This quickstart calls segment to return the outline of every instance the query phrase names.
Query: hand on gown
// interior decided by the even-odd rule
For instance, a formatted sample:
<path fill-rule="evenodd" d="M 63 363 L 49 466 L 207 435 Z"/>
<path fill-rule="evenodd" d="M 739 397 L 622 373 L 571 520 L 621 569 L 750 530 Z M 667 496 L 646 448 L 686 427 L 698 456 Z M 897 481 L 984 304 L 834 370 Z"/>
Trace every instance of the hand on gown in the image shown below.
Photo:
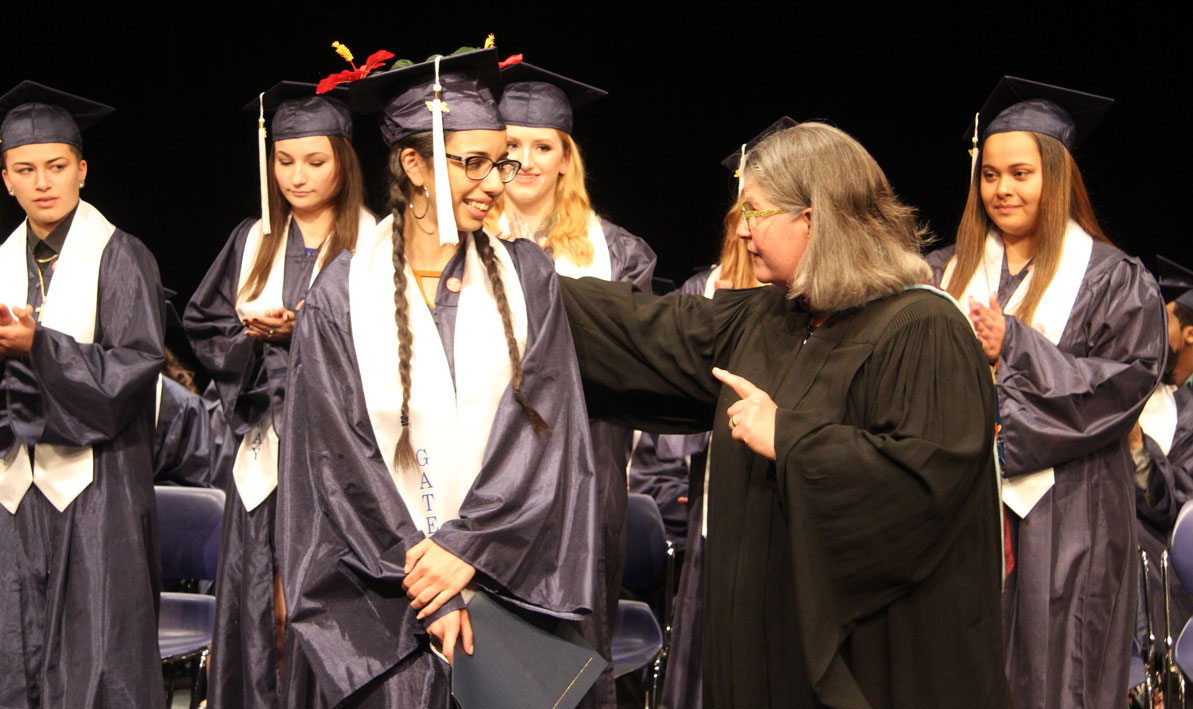
<path fill-rule="evenodd" d="M 456 644 L 457 636 L 462 641 L 465 652 L 471 656 L 474 650 L 472 630 L 467 610 L 461 609 L 449 613 L 438 619 L 428 627 L 428 633 L 439 642 L 441 651 L 449 663 L 453 663 L 453 655 Z"/>
<path fill-rule="evenodd" d="M 420 620 L 434 613 L 445 603 L 461 591 L 472 579 L 475 574 L 475 568 L 428 539 L 424 539 L 407 552 L 405 570 L 407 575 L 402 585 L 411 601 L 411 607 L 420 611 L 418 616 Z"/>
<path fill-rule="evenodd" d="M 745 442 L 755 453 L 771 460 L 777 459 L 774 447 L 776 405 L 769 395 L 744 378 L 719 368 L 713 368 L 712 373 L 719 380 L 732 388 L 742 398 L 727 409 L 731 434 L 734 439 Z"/>
<path fill-rule="evenodd" d="M 998 305 L 996 296 L 991 295 L 989 307 L 982 304 L 971 296 L 969 299 L 970 317 L 983 350 L 992 365 L 998 360 L 1005 335 L 1005 318 Z"/>
<path fill-rule="evenodd" d="M 284 308 L 278 308 L 267 312 L 260 318 L 251 318 L 244 321 L 246 328 L 246 334 L 265 341 L 286 342 L 291 339 L 295 324 L 295 311 L 290 311 Z M 297 307 L 301 309 L 301 304 Z"/>
<path fill-rule="evenodd" d="M 33 317 L 34 308 L 30 306 L 10 308 L 6 305 L 0 303 L 0 357 L 10 357 L 27 355 L 31 352 L 36 325 L 36 321 Z"/>

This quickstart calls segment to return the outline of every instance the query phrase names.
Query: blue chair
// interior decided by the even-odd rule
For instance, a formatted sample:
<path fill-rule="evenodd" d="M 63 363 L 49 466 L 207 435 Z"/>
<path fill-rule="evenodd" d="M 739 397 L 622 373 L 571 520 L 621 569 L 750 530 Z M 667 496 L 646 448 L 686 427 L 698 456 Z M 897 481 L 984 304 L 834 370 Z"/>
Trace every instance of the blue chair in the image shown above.
<path fill-rule="evenodd" d="M 671 591 L 673 584 L 675 551 L 666 538 L 663 520 L 654 499 L 643 494 L 629 494 L 627 505 L 627 550 L 622 584 L 633 590 L 649 589 L 661 579 L 665 582 L 663 627 L 648 604 L 637 601 L 619 600 L 612 645 L 613 673 L 616 678 L 653 664 L 647 688 L 647 707 L 657 706 L 671 623 Z"/>
<path fill-rule="evenodd" d="M 1174 643 L 1172 637 L 1170 616 L 1171 588 L 1168 573 L 1169 563 L 1183 587 L 1193 589 L 1193 556 L 1193 500 L 1183 506 L 1174 525 L 1170 547 L 1172 553 L 1166 552 L 1162 558 L 1166 605 L 1165 613 L 1167 656 L 1166 669 L 1177 685 L 1172 688 L 1172 681 L 1165 683 L 1176 697 L 1167 696 L 1176 706 L 1185 706 L 1185 676 L 1193 676 L 1193 619 L 1187 622 Z"/>
<path fill-rule="evenodd" d="M 163 580 L 183 580 L 190 584 L 215 579 L 216 573 L 225 494 L 216 489 L 166 486 L 156 486 L 156 495 Z M 211 643 L 215 610 L 215 597 L 207 594 L 162 592 L 160 599 L 159 622 L 159 647 L 168 694 L 167 707 L 172 705 L 175 668 L 186 667 L 191 674 L 191 709 L 197 709 L 205 690 L 206 666 Z"/>

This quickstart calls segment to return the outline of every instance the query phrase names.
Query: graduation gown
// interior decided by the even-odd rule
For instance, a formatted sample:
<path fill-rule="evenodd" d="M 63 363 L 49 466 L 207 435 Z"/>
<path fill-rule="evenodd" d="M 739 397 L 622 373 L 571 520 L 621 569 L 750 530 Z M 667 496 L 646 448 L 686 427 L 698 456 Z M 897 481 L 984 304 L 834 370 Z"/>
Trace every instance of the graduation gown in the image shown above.
<path fill-rule="evenodd" d="M 1161 554 L 1168 548 L 1172 531 L 1181 508 L 1193 495 L 1193 391 L 1187 386 L 1180 386 L 1173 392 L 1177 408 L 1177 427 L 1167 455 L 1153 438 L 1144 431 L 1144 448 L 1152 467 L 1144 488 L 1135 487 L 1136 526 L 1139 545 L 1149 554 L 1150 614 L 1157 641 L 1162 644 L 1165 636 L 1164 603 L 1164 590 L 1161 573 Z M 1174 640 L 1193 613 L 1193 597 L 1181 585 L 1175 573 L 1170 573 L 1171 595 L 1171 627 Z M 1136 636 L 1141 648 L 1146 636 L 1146 619 L 1141 616 Z"/>
<path fill-rule="evenodd" d="M 629 470 L 629 492 L 649 494 L 657 500 L 670 539 L 683 554 L 678 586 L 673 604 L 670 641 L 660 705 L 666 709 L 701 709 L 701 641 L 703 581 L 703 489 L 708 433 L 680 435 L 643 432 L 634 450 Z M 680 293 L 704 296 L 712 270 L 705 270 L 687 279 L 679 289 Z M 689 498 L 686 506 L 678 504 L 679 495 Z"/>
<path fill-rule="evenodd" d="M 216 587 L 217 607 L 210 666 L 208 699 L 210 708 L 269 707 L 278 705 L 277 651 L 274 612 L 274 580 L 276 568 L 274 538 L 276 491 L 248 512 L 229 473 L 226 478 L 227 501 L 221 534 L 221 551 Z M 242 258 L 248 233 L 258 220 L 250 218 L 238 225 L 184 311 L 184 326 L 196 356 L 212 376 L 230 437 L 232 461 L 243 436 L 268 412 L 273 413 L 275 430 L 281 432 L 290 343 L 261 341 L 244 333 L 245 328 L 235 308 Z M 293 312 L 305 297 L 319 255 L 306 253 L 304 240 L 293 220 L 287 235 L 282 296 L 284 306 Z"/>
<path fill-rule="evenodd" d="M 704 704 L 712 707 L 823 706 L 1007 706 L 999 640 L 1000 530 L 992 445 L 994 396 L 989 369 L 967 322 L 952 304 L 938 295 L 914 289 L 836 314 L 813 330 L 810 315 L 777 287 L 718 292 L 713 299 L 675 294 L 661 298 L 632 294 L 626 285 L 564 280 L 563 291 L 591 412 L 650 430 L 679 433 L 712 429 L 708 536 L 705 549 Z M 725 410 L 739 398 L 710 374 L 713 365 L 739 374 L 768 392 L 776 402 L 776 463 L 758 456 L 730 436 Z"/>
<path fill-rule="evenodd" d="M 284 705 L 291 707 L 353 706 L 402 707 L 449 707 L 449 668 L 431 653 L 425 627 L 433 618 L 418 621 L 403 590 L 405 553 L 425 536 L 412 520 L 384 461 L 393 451 L 380 451 L 371 426 L 355 351 L 349 311 L 349 257 L 344 254 L 326 268 L 308 296 L 295 338 L 283 440 L 287 440 L 279 484 L 279 554 L 288 615 Z M 442 524 L 432 537 L 436 543 L 476 568 L 474 584 L 526 610 L 574 621 L 591 611 L 597 583 L 598 507 L 580 381 L 551 263 L 536 245 L 523 241 L 501 244 L 507 248 L 526 294 L 527 340 L 522 360 L 524 396 L 552 428 L 537 436 L 507 387 L 494 417 L 482 466 L 461 506 L 459 518 Z M 455 330 L 458 295 L 446 286 L 454 278 L 463 278 L 464 248 L 460 248 L 444 269 L 432 312 L 454 378 L 455 339 L 469 335 Z M 444 608 L 461 608 L 459 595 Z"/>
<path fill-rule="evenodd" d="M 154 484 L 159 485 L 175 485 L 205 487 L 212 487 L 212 455 L 213 449 L 210 419 L 202 398 L 174 380 L 163 377 L 154 437 Z"/>
<path fill-rule="evenodd" d="M 1023 519 L 1008 513 L 1016 564 L 1005 585 L 1003 611 L 1007 674 L 1017 703 L 1024 707 L 1112 706 L 1121 703 L 1126 691 L 1129 658 L 1137 605 L 1138 559 L 1135 542 L 1133 469 L 1126 438 L 1162 373 L 1166 349 L 1167 316 L 1156 283 L 1140 263 L 1107 243 L 1095 242 L 1064 332 L 1056 345 L 1012 316 L 1006 317 L 1006 332 L 996 374 L 1007 477 L 1053 467 L 1056 483 Z M 951 246 L 929 256 L 938 280 L 952 252 Z"/>
<path fill-rule="evenodd" d="M 0 359 L 0 451 L 37 442 L 93 447 L 94 480 L 60 513 L 35 485 L 26 492 L 15 514 L 0 511 L 0 707 L 149 707 L 161 705 L 164 695 L 157 640 L 157 609 L 160 584 L 152 458 L 155 381 L 164 359 L 162 293 L 156 261 L 141 242 L 117 228 L 103 250 L 99 266 L 94 343 L 80 344 L 72 337 L 38 324 L 30 356 Z M 28 304 L 42 304 L 33 255 L 28 256 Z"/>

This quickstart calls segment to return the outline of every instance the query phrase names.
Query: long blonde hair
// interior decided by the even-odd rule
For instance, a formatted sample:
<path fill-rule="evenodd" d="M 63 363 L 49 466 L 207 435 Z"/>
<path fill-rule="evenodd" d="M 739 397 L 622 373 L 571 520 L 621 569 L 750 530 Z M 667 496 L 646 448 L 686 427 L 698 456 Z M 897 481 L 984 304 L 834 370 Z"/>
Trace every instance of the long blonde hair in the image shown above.
<path fill-rule="evenodd" d="M 592 242 L 588 238 L 588 224 L 592 210 L 591 203 L 586 187 L 585 170 L 578 146 L 567 132 L 555 129 L 561 141 L 565 157 L 569 162 L 568 170 L 557 179 L 552 210 L 543 223 L 548 232 L 543 247 L 552 249 L 556 257 L 563 256 L 578 266 L 587 266 L 593 262 L 594 255 Z M 496 232 L 499 219 L 504 210 L 504 201 L 508 198 L 503 194 L 487 215 L 484 225 L 492 232 Z"/>
<path fill-rule="evenodd" d="M 721 268 L 721 280 L 729 280 L 735 289 L 749 288 L 760 285 L 754 276 L 752 261 L 744 240 L 737 235 L 738 228 L 743 217 L 741 207 L 743 201 L 740 197 L 729 209 L 724 218 L 724 233 L 719 261 Z"/>
<path fill-rule="evenodd" d="M 1036 251 L 1031 282 L 1024 298 L 1013 314 L 1024 323 L 1030 325 L 1037 309 L 1058 268 L 1068 219 L 1072 219 L 1095 240 L 1110 243 L 1098 224 L 1079 169 L 1069 152 L 1059 140 L 1042 134 L 1031 132 L 1041 155 L 1042 188 L 1036 230 Z M 981 194 L 981 169 L 974 172 L 962 218 L 957 231 L 955 252 L 956 262 L 947 291 L 956 298 L 961 298 L 967 285 L 982 263 L 988 231 L 996 228 L 986 211 Z M 981 153 L 977 162 L 981 165 Z"/>

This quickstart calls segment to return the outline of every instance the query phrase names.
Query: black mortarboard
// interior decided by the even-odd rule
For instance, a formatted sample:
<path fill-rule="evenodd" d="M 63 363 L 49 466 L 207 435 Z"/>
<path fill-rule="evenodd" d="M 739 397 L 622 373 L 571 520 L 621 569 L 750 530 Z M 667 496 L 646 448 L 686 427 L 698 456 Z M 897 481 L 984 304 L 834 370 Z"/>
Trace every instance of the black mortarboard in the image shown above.
<path fill-rule="evenodd" d="M 29 144 L 52 143 L 65 143 L 82 151 L 81 130 L 86 129 L 114 111 L 112 107 L 26 80 L 0 97 L 0 111 L 4 116 L 0 129 L 0 151 Z"/>
<path fill-rule="evenodd" d="M 570 134 L 573 127 L 573 110 L 595 101 L 607 95 L 606 91 L 524 62 L 520 62 L 501 69 L 501 79 L 504 84 L 499 109 L 507 125 L 558 129 Z"/>
<path fill-rule="evenodd" d="M 795 126 L 798 122 L 788 116 L 784 115 L 748 141 L 740 148 L 726 157 L 721 163 L 725 167 L 733 172 L 736 176 L 742 157 L 769 136 L 781 130 Z"/>
<path fill-rule="evenodd" d="M 454 650 L 452 674 L 452 693 L 462 708 L 509 709 L 531 707 L 570 709 L 578 704 L 608 664 L 597 652 L 580 645 L 583 641 L 569 626 L 563 625 L 557 635 L 530 623 L 504 607 L 484 592 L 478 592 L 468 603 L 468 613 L 473 632 L 474 655 L 466 654 L 460 640 Z M 571 638 L 560 637 L 570 632 Z"/>
<path fill-rule="evenodd" d="M 1113 99 L 1011 76 L 1004 76 L 987 99 L 978 116 L 981 143 L 991 134 L 1015 131 L 1028 131 L 1050 136 L 1060 141 L 1070 151 L 1088 136 L 1113 103 Z"/>
<path fill-rule="evenodd" d="M 1175 301 L 1193 310 L 1193 272 L 1188 269 L 1161 255 L 1156 255 L 1156 268 L 1159 285 L 1165 303 Z"/>
<path fill-rule="evenodd" d="M 348 86 L 351 108 L 362 113 L 381 111 L 381 130 L 386 143 L 391 146 L 409 135 L 432 130 L 432 113 L 429 109 L 433 98 L 436 69 L 434 59 L 418 64 L 396 67 L 384 72 L 376 72 Z M 448 109 L 443 114 L 443 130 L 503 130 L 505 126 L 494 98 L 494 88 L 499 85 L 496 48 L 490 48 L 441 57 L 438 69 L 442 88 L 441 99 Z"/>
<path fill-rule="evenodd" d="M 316 84 L 290 81 L 283 81 L 264 92 L 263 96 L 248 103 L 244 108 L 254 113 L 259 112 L 263 100 L 265 113 L 272 113 L 271 136 L 274 141 L 313 136 L 338 136 L 352 140 L 352 118 L 346 102 L 348 90 L 343 87 L 338 87 L 330 92 L 320 95 L 315 94 Z"/>

